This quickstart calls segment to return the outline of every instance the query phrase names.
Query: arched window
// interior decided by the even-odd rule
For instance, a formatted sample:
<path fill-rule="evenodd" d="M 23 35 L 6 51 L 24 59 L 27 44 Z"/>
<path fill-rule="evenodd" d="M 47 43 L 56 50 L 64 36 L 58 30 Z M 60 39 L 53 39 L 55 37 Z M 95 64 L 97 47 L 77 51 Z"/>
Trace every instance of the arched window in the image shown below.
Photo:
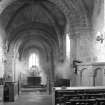
<path fill-rule="evenodd" d="M 70 58 L 70 38 L 68 33 L 66 36 L 66 57 L 69 58 Z"/>
<path fill-rule="evenodd" d="M 29 68 L 35 67 L 39 67 L 39 58 L 37 54 L 36 53 L 32 53 L 29 57 Z"/>

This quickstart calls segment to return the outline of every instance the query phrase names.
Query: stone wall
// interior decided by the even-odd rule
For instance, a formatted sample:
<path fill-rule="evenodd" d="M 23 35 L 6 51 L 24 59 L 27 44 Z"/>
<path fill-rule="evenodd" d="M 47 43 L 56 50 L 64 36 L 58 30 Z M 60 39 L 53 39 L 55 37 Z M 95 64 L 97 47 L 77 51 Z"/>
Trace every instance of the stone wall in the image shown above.
<path fill-rule="evenodd" d="M 105 69 L 104 65 L 101 64 L 104 64 L 100 62 L 105 62 L 105 31 L 105 22 L 104 9 L 105 3 L 104 5 L 104 0 L 95 0 L 94 8 L 92 18 L 91 16 L 90 26 L 88 30 L 84 30 L 75 38 L 76 40 L 76 59 L 82 61 L 83 65 L 78 67 L 78 73 L 76 77 L 76 85 L 79 86 L 90 86 L 101 85 L 101 86 L 105 84 L 105 80 L 104 69 Z M 102 37 L 103 39 L 102 43 L 101 40 L 99 41 L 96 40 L 98 35 L 101 36 L 102 33 L 103 35 Z M 97 69 L 98 75 L 96 72 L 96 78 L 94 77 L 95 75 L 95 69 Z M 98 64 L 98 66 L 96 66 L 96 61 Z M 99 71 L 101 72 L 98 72 Z"/>
<path fill-rule="evenodd" d="M 84 62 L 82 63 L 95 62 L 103 62 L 105 59 L 105 44 L 104 39 L 102 43 L 100 42 L 102 41 L 96 41 L 96 40 L 98 33 L 102 34 L 104 33 L 105 35 L 105 24 L 104 20 L 105 22 L 104 17 L 105 17 L 104 14 L 104 0 L 96 0 L 94 5 L 94 9 L 92 17 L 90 21 L 90 25 L 88 29 L 86 30 L 81 31 L 81 33 L 77 36 L 76 37 L 76 41 L 77 39 L 76 43 L 77 45 L 76 50 L 77 48 L 76 53 L 76 58 L 82 61 Z M 104 37 L 105 39 L 105 36 L 103 36 Z"/>
<path fill-rule="evenodd" d="M 93 20 L 93 31 L 94 39 L 93 43 L 94 49 L 93 50 L 94 58 L 96 62 L 104 62 L 105 60 L 105 40 L 102 41 L 104 42 L 98 41 L 96 41 L 96 39 L 99 34 L 100 37 L 102 33 L 103 35 L 103 39 L 105 39 L 105 20 L 104 16 L 105 18 L 104 9 L 105 3 L 104 5 L 104 0 L 98 0 L 100 1 L 96 0 L 97 1 L 94 9 Z M 101 1 L 100 2 L 100 3 L 97 2 Z"/>
<path fill-rule="evenodd" d="M 105 86 L 105 63 L 101 63 L 103 62 L 99 63 L 89 63 L 85 64 L 87 63 L 79 65 L 78 64 L 78 68 L 77 81 L 77 86 Z"/>
<path fill-rule="evenodd" d="M 0 23 L 0 78 L 3 77 L 4 73 L 4 68 L 5 54 L 5 50 L 4 39 L 6 35 L 6 34 L 1 24 L 1 21 Z"/>
<path fill-rule="evenodd" d="M 76 45 L 77 43 L 76 52 L 76 59 L 81 61 L 85 63 L 88 62 L 92 62 L 93 61 L 92 58 L 93 54 L 92 53 L 93 48 L 92 45 L 92 36 L 90 32 L 89 31 L 91 30 L 87 30 L 83 32 L 78 36 L 76 38 L 76 42 L 77 40 Z"/>

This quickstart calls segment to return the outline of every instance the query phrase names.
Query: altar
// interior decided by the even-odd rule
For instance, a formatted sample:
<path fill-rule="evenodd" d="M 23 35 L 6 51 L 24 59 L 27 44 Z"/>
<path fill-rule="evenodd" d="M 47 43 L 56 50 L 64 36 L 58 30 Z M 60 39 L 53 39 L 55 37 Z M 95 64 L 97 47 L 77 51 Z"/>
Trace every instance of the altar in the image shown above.
<path fill-rule="evenodd" d="M 37 77 L 29 76 L 31 77 L 27 77 L 27 79 L 28 85 L 33 86 L 40 86 L 41 84 L 41 77 Z"/>
<path fill-rule="evenodd" d="M 41 86 L 41 80 L 40 73 L 37 67 L 36 66 L 32 66 L 31 71 L 30 69 L 29 76 L 27 78 L 27 84 L 30 86 Z"/>

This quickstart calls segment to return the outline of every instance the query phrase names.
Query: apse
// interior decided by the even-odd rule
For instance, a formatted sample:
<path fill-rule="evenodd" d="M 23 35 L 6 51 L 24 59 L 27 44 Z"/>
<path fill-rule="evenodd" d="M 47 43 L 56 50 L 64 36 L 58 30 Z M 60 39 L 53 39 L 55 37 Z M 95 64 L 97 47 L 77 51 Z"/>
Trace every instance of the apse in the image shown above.
<path fill-rule="evenodd" d="M 45 65 L 47 62 L 46 56 L 47 56 L 43 46 L 40 42 L 36 41 L 36 43 L 31 41 L 27 41 L 30 43 L 25 44 L 22 48 L 22 44 L 19 49 L 20 55 L 20 62 L 24 64 L 24 66 L 23 64 L 24 68 L 22 67 L 21 69 L 25 69 L 23 71 L 27 72 L 24 74 L 24 78 L 22 78 L 26 81 L 28 77 L 40 77 L 41 79 L 40 83 L 44 85 L 48 84 L 47 83 L 47 77 L 48 73 L 46 69 L 49 68 Z M 35 44 L 37 43 L 38 45 Z M 20 52 L 21 51 L 23 52 Z"/>

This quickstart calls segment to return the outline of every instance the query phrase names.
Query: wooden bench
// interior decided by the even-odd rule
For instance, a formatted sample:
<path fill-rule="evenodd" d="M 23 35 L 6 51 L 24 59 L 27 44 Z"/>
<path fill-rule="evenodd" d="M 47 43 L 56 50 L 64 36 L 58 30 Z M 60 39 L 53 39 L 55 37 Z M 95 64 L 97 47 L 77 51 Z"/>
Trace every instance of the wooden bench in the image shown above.
<path fill-rule="evenodd" d="M 105 87 L 64 87 L 66 88 L 62 87 L 64 88 L 60 87 L 57 87 L 53 89 L 54 93 L 53 91 L 53 101 L 54 101 L 53 105 L 105 105 Z"/>

